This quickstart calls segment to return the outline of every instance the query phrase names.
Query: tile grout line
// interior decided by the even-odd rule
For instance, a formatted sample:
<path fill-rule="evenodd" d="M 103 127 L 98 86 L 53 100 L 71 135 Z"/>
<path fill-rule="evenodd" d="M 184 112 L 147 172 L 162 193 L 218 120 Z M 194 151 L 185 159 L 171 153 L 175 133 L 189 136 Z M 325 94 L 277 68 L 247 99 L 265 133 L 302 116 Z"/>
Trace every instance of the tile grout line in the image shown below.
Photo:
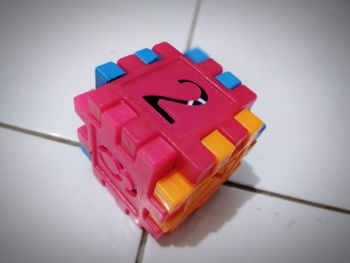
<path fill-rule="evenodd" d="M 350 214 L 350 210 L 348 209 L 338 207 L 324 204 L 311 201 L 299 198 L 277 193 L 257 188 L 238 183 L 232 182 L 227 180 L 223 185 L 229 187 L 236 188 L 247 191 L 260 194 L 293 202 L 310 206 L 327 210 L 340 213 L 346 214 Z M 2 128 L 37 137 L 73 146 L 79 147 L 80 143 L 76 141 L 69 139 L 63 138 L 61 137 L 40 132 L 29 129 L 23 128 L 13 125 L 0 122 L 0 128 Z"/>
<path fill-rule="evenodd" d="M 188 39 L 186 46 L 186 50 L 190 49 L 192 45 L 192 43 L 193 37 L 197 22 L 200 8 L 201 4 L 201 0 L 197 0 L 196 3 L 196 4 L 193 17 L 191 24 L 191 26 Z"/>
<path fill-rule="evenodd" d="M 58 136 L 45 133 L 36 131 L 29 129 L 23 128 L 13 125 L 0 122 L 0 128 L 11 130 L 29 135 L 46 139 L 53 141 L 62 143 L 74 146 L 80 146 L 80 143 L 76 141 L 69 139 L 63 138 Z"/>
<path fill-rule="evenodd" d="M 143 261 L 144 252 L 146 243 L 147 241 L 148 235 L 147 231 L 146 231 L 143 229 L 137 253 L 135 261 L 135 263 L 142 263 Z"/>
<path fill-rule="evenodd" d="M 255 193 L 277 198 L 292 202 L 310 206 L 327 210 L 344 214 L 350 214 L 350 210 L 348 209 L 338 207 L 324 204 L 303 199 L 286 195 L 273 192 L 253 187 L 238 183 L 235 183 L 230 181 L 226 181 L 223 185 L 228 186 L 226 187 L 238 188 L 238 189 L 247 191 Z"/>
<path fill-rule="evenodd" d="M 277 193 L 268 191 L 261 189 L 237 183 L 226 181 L 223 185 L 234 188 L 236 188 L 247 191 L 265 195 L 289 201 L 323 209 L 329 210 L 335 212 L 346 214 L 350 214 L 350 210 L 334 206 L 324 204 L 303 199 Z M 201 0 L 197 0 L 193 18 L 191 25 L 189 36 L 186 46 L 186 50 L 190 49 L 192 45 L 193 38 L 196 26 L 198 20 L 199 12 L 201 4 Z"/>

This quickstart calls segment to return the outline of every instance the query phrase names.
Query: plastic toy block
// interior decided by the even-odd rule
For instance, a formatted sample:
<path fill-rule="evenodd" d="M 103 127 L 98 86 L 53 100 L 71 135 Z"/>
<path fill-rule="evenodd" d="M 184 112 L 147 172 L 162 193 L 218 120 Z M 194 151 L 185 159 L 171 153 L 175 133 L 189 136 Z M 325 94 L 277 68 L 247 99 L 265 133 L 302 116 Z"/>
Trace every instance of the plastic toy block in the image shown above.
<path fill-rule="evenodd" d="M 199 48 L 194 48 L 189 50 L 184 53 L 186 57 L 187 57 L 193 61 L 193 62 L 198 63 L 202 62 L 208 59 L 209 57 L 204 51 Z"/>
<path fill-rule="evenodd" d="M 117 63 L 109 62 L 96 68 L 96 87 L 104 87 L 91 90 L 74 98 L 75 110 L 84 123 L 78 130 L 78 136 L 83 152 L 90 158 L 93 171 L 97 179 L 114 197 L 118 205 L 140 226 L 156 238 L 173 231 L 194 211 L 207 201 L 210 197 L 239 166 L 241 159 L 252 149 L 265 126 L 250 110 L 256 98 L 256 94 L 246 87 L 232 74 L 228 72 L 222 73 L 222 66 L 198 48 L 188 51 L 183 54 L 168 43 L 164 42 L 156 45 L 151 49 L 146 48 L 120 59 Z"/>
<path fill-rule="evenodd" d="M 194 190 L 194 188 L 180 172 L 174 171 L 165 177 L 159 180 L 156 184 L 155 188 L 154 193 L 156 197 L 165 207 L 170 213 L 172 212 L 187 200 L 188 198 Z"/>
<path fill-rule="evenodd" d="M 249 132 L 249 136 L 251 137 L 258 134 L 257 133 L 261 130 L 264 129 L 264 123 L 248 109 L 244 109 L 234 117 L 237 121 L 241 123 L 248 131 Z"/>
<path fill-rule="evenodd" d="M 230 90 L 236 87 L 241 84 L 241 81 L 235 76 L 230 72 L 225 72 L 215 77 L 216 79 L 228 89 L 230 89 Z"/>
<path fill-rule="evenodd" d="M 119 66 L 112 62 L 108 62 L 104 64 L 97 67 L 96 67 L 95 71 L 96 79 L 96 88 L 98 88 L 115 79 L 119 77 L 124 75 L 125 73 Z"/>
<path fill-rule="evenodd" d="M 146 64 L 150 64 L 159 60 L 160 60 L 160 56 L 158 55 L 153 51 L 150 49 L 146 48 L 141 50 L 140 50 L 136 52 L 135 53 L 136 56 Z"/>
<path fill-rule="evenodd" d="M 234 151 L 235 150 L 235 146 L 218 131 L 216 129 L 215 131 L 211 133 L 207 136 L 201 141 L 204 146 L 215 156 L 216 160 L 217 167 L 221 167 L 228 159 Z"/>

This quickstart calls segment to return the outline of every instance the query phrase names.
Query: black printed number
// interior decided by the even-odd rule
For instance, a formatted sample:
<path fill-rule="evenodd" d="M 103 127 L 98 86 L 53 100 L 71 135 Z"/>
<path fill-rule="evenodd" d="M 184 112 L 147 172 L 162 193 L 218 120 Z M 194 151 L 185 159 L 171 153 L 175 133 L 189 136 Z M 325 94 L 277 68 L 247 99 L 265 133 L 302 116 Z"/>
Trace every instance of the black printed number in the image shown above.
<path fill-rule="evenodd" d="M 177 81 L 181 84 L 186 83 L 191 83 L 195 85 L 201 91 L 200 95 L 197 99 L 193 100 L 181 100 L 167 97 L 163 96 L 153 96 L 155 95 L 143 96 L 143 97 L 157 112 L 171 124 L 175 122 L 173 118 L 158 104 L 160 100 L 164 100 L 171 101 L 175 103 L 183 104 L 189 106 L 199 106 L 204 104 L 208 101 L 208 97 L 207 94 L 203 88 L 198 84 L 190 80 L 182 79 Z"/>

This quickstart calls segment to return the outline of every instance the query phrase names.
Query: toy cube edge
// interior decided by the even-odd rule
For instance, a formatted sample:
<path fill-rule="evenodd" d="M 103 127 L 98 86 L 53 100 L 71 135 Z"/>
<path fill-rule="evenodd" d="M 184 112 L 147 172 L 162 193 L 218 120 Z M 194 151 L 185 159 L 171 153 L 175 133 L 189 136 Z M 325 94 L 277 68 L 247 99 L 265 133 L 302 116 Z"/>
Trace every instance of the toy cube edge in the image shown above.
<path fill-rule="evenodd" d="M 238 167 L 242 158 L 250 151 L 266 125 L 250 110 L 257 96 L 249 89 L 233 74 L 222 70 L 222 66 L 197 47 L 182 54 L 167 42 L 162 42 L 150 49 L 146 48 L 113 62 L 108 62 L 96 68 L 96 88 L 74 98 L 75 110 L 84 123 L 77 131 L 82 150 L 91 161 L 93 172 L 102 185 L 109 190 L 125 213 L 131 216 L 140 227 L 146 230 L 155 238 L 175 230 L 190 214 L 204 203 L 225 181 Z"/>

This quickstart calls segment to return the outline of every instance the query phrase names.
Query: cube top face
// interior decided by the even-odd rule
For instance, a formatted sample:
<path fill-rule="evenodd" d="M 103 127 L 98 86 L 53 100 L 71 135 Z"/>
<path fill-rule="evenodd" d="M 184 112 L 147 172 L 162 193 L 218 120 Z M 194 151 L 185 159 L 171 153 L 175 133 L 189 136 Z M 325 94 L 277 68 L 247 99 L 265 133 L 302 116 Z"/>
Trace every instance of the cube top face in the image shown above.
<path fill-rule="evenodd" d="M 257 96 L 239 81 L 232 73 L 224 72 L 219 64 L 198 49 L 184 55 L 166 42 L 154 45 L 152 50 L 144 49 L 123 58 L 116 63 L 109 62 L 96 68 L 96 89 L 75 97 L 75 109 L 85 124 L 77 132 L 84 150 L 90 156 L 96 177 L 113 193 L 121 207 L 135 218 L 139 224 L 156 237 L 165 232 L 171 232 L 195 209 L 201 205 L 226 179 L 238 166 L 241 158 L 255 143 L 256 139 L 264 128 L 264 124 L 249 111 Z"/>
<path fill-rule="evenodd" d="M 199 140 L 208 131 L 218 127 L 218 122 L 226 117 L 233 116 L 238 110 L 234 102 L 230 100 L 223 90 L 217 87 L 217 84 L 207 79 L 199 72 L 186 60 L 181 57 L 179 59 L 166 64 L 131 81 L 126 86 L 128 89 L 128 101 L 144 109 L 143 114 L 147 114 L 149 119 L 153 120 L 156 125 L 160 127 L 162 133 L 176 141 L 185 139 L 189 141 L 193 139 Z"/>

